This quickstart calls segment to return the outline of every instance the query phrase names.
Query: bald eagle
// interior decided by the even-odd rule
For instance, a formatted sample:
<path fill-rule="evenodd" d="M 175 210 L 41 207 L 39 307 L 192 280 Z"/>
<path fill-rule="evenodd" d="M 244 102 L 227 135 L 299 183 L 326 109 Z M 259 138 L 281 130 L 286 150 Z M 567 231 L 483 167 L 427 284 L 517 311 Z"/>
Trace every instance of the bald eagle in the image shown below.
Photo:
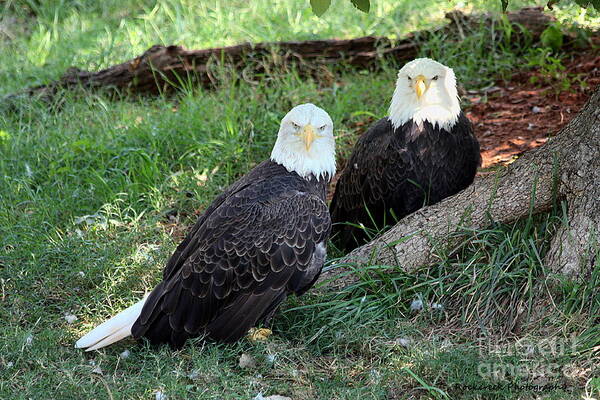
<path fill-rule="evenodd" d="M 312 286 L 320 274 L 326 255 L 326 244 L 330 233 L 331 221 L 325 198 L 327 184 L 335 172 L 335 148 L 332 120 L 326 112 L 312 104 L 303 104 L 295 107 L 283 118 L 270 159 L 261 163 L 218 196 L 200 217 L 165 265 L 162 280 L 147 297 L 97 327 L 77 341 L 76 347 L 89 350 L 99 349 L 131 335 L 136 339 L 147 338 L 152 344 L 167 343 L 178 349 L 188 338 L 203 336 L 222 342 L 232 342 L 241 338 L 253 327 L 262 322 L 268 324 L 279 305 L 291 294 L 302 295 Z"/>
<path fill-rule="evenodd" d="M 400 69 L 389 111 L 389 116 L 379 120 L 360 137 L 338 181 L 330 208 L 333 224 L 333 235 L 340 248 L 350 250 L 363 243 L 368 238 L 364 228 L 379 230 L 426 205 L 433 204 L 462 190 L 472 183 L 481 160 L 478 141 L 474 135 L 471 123 L 461 110 L 457 93 L 455 74 L 452 69 L 430 59 L 420 58 L 409 62 Z"/>

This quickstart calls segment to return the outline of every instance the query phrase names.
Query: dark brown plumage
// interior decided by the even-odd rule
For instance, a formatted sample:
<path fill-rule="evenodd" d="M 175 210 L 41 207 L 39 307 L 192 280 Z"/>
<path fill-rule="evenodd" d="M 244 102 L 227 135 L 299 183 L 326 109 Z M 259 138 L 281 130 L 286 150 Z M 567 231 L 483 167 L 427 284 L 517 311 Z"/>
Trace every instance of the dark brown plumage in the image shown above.
<path fill-rule="evenodd" d="M 278 307 L 289 294 L 301 295 L 312 286 L 320 274 L 326 255 L 326 245 L 332 225 L 325 198 L 327 184 L 335 172 L 335 142 L 331 117 L 322 109 L 310 103 L 295 106 L 283 117 L 269 161 L 263 162 L 224 191 L 205 211 L 168 261 L 163 272 L 163 279 L 148 296 L 103 322 L 77 340 L 75 347 L 91 351 L 106 347 L 127 337 L 146 338 L 153 344 L 167 343 L 176 348 L 182 346 L 188 338 L 201 336 L 224 342 L 239 340 L 253 327 L 262 322 L 268 324 Z M 258 330 L 256 337 L 267 337 L 270 330 Z"/>
<path fill-rule="evenodd" d="M 367 237 L 364 230 L 351 225 L 363 224 L 368 228 L 382 229 L 425 205 L 433 204 L 460 191 L 472 183 L 481 161 L 478 142 L 473 133 L 472 125 L 462 111 L 455 125 L 448 131 L 435 127 L 428 121 L 418 124 L 411 120 L 394 129 L 389 118 L 384 118 L 375 123 L 367 132 L 360 137 L 337 183 L 335 192 L 330 208 L 332 217 L 334 238 L 340 247 L 348 251 L 363 243 Z"/>
<path fill-rule="evenodd" d="M 326 245 L 331 225 L 329 213 L 325 202 L 326 180 L 317 181 L 314 177 L 304 178 L 271 161 L 265 161 L 227 189 L 210 205 L 169 260 L 163 274 L 163 281 L 152 291 L 131 331 L 135 338 L 145 337 L 153 343 L 167 343 L 179 348 L 188 338 L 203 335 L 219 341 L 232 342 L 244 336 L 250 328 L 261 322 L 268 322 L 279 305 L 290 293 L 301 295 L 312 286 L 319 275 L 325 258 Z"/>

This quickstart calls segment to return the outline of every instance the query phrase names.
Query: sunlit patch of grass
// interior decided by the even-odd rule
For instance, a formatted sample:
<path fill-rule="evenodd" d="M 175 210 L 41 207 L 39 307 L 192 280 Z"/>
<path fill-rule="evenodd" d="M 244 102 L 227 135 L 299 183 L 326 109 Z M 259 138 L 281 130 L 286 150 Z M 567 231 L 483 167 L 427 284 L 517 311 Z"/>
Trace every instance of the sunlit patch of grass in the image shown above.
<path fill-rule="evenodd" d="M 430 28 L 441 23 L 446 11 L 453 8 L 460 8 L 469 11 L 488 11 L 499 12 L 500 2 L 491 3 L 483 0 L 465 2 L 458 0 L 429 0 L 425 2 L 395 1 L 390 0 L 374 2 L 370 14 L 364 14 L 342 1 L 335 1 L 322 19 L 312 15 L 308 1 L 280 1 L 272 4 L 263 2 L 221 1 L 198 2 L 189 0 L 123 1 L 112 0 L 100 2 L 86 1 L 7 1 L 1 20 L 6 22 L 5 38 L 0 37 L 0 56 L 4 61 L 0 76 L 2 87 L 0 94 L 13 92 L 24 86 L 32 86 L 56 78 L 72 65 L 93 71 L 136 56 L 154 44 L 179 44 L 191 48 L 204 48 L 250 42 L 350 37 L 373 35 L 401 37 L 411 31 Z M 579 25 L 594 26 L 600 22 L 596 12 L 591 10 L 584 13 L 569 3 L 561 2 L 555 11 L 565 19 L 579 12 L 577 18 Z M 523 1 L 510 1 L 511 10 L 531 3 Z"/>

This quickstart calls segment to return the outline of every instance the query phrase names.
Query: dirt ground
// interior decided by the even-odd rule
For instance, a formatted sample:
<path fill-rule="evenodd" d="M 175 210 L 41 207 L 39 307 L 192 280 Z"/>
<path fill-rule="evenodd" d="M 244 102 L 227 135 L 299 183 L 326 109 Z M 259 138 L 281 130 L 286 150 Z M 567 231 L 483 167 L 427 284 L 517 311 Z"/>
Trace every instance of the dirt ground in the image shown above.
<path fill-rule="evenodd" d="M 517 73 L 509 81 L 500 81 L 483 93 L 470 92 L 463 98 L 472 104 L 465 112 L 473 124 L 480 143 L 484 169 L 499 164 L 510 163 L 518 155 L 530 149 L 535 148 L 545 143 L 549 137 L 556 133 L 578 113 L 600 82 L 600 51 L 589 50 L 564 63 L 566 76 L 571 82 L 571 88 L 557 93 L 557 83 L 544 82 L 542 74 L 535 70 L 525 70 Z M 538 79 L 537 83 L 532 83 L 531 78 Z"/>

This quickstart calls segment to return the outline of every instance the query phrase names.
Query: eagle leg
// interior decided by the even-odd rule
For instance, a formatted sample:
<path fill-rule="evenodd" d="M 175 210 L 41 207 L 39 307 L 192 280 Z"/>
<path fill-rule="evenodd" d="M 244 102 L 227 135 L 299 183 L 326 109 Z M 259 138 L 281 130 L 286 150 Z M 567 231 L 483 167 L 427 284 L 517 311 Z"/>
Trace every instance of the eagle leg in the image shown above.
<path fill-rule="evenodd" d="M 247 337 L 250 341 L 254 342 L 259 341 L 263 341 L 267 340 L 272 333 L 271 329 L 273 318 L 279 307 L 282 302 L 286 299 L 287 295 L 285 292 L 283 292 L 275 298 L 271 304 L 265 311 L 262 316 L 258 319 L 257 324 L 259 323 L 264 327 L 260 328 L 252 328 L 249 332 Z"/>

